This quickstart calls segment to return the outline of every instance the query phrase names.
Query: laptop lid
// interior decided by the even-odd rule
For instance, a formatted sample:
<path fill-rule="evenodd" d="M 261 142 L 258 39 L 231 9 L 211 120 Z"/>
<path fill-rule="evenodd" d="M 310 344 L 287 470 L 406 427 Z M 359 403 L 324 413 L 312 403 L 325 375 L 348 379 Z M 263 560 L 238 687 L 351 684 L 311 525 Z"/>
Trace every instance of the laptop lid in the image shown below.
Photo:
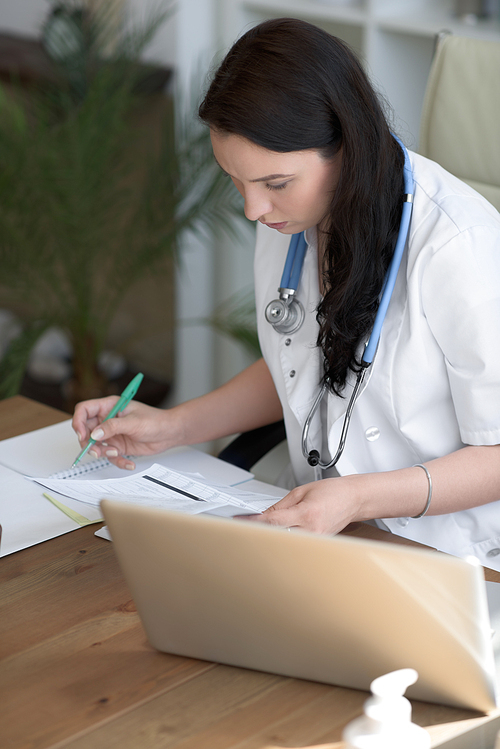
<path fill-rule="evenodd" d="M 204 516 L 194 516 L 103 499 L 101 507 L 113 539 L 118 559 L 151 644 L 160 651 L 368 691 L 371 680 L 395 669 L 411 667 L 419 672 L 418 682 L 407 690 L 408 697 L 488 712 L 496 705 L 493 648 L 483 573 L 479 564 L 428 550 L 343 536 L 328 537 L 252 523 Z"/>

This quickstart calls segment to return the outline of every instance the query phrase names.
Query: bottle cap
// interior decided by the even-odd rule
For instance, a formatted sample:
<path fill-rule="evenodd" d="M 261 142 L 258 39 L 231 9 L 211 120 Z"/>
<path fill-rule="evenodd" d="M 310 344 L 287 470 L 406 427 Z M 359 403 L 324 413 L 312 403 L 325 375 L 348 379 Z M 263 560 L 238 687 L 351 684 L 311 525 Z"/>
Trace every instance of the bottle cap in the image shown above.
<path fill-rule="evenodd" d="M 413 669 L 401 669 L 379 677 L 372 682 L 370 686 L 373 696 L 365 702 L 365 714 L 372 719 L 382 722 L 411 721 L 411 703 L 403 696 L 407 687 L 416 682 L 419 674 Z"/>

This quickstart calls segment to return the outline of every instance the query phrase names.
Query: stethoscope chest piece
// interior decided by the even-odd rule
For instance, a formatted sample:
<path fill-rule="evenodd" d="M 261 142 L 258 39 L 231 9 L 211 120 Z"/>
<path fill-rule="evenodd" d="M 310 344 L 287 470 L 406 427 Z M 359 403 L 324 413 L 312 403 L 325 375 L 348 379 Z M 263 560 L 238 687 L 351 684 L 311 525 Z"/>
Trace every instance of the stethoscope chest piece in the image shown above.
<path fill-rule="evenodd" d="M 294 298 L 292 290 L 279 288 L 280 298 L 272 301 L 268 304 L 265 310 L 265 316 L 267 320 L 279 334 L 291 334 L 297 331 L 301 326 L 304 320 L 305 315 L 304 308 L 300 301 Z"/>
<path fill-rule="evenodd" d="M 277 333 L 288 335 L 297 331 L 301 326 L 305 317 L 304 307 L 295 297 L 307 248 L 307 244 L 303 231 L 292 235 L 279 288 L 279 298 L 270 302 L 265 309 L 265 318 L 273 327 Z"/>

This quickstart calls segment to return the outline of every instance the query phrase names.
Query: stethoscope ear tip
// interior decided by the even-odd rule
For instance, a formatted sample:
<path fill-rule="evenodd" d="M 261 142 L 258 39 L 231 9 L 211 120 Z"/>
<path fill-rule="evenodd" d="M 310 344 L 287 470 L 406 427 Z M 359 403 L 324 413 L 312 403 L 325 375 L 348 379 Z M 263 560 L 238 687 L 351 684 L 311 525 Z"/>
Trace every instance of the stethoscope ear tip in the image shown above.
<path fill-rule="evenodd" d="M 307 461 L 311 467 L 316 467 L 319 463 L 320 456 L 318 451 L 316 450 L 311 450 L 308 455 Z"/>

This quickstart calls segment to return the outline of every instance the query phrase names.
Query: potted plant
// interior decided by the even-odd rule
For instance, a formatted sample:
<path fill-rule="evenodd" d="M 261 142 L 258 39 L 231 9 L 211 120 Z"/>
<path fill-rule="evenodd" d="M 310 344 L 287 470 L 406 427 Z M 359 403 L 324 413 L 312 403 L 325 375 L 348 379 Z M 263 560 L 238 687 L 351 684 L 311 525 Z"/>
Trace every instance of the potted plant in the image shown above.
<path fill-rule="evenodd" d="M 111 324 L 124 295 L 145 276 L 162 272 L 166 259 L 176 255 L 181 235 L 187 230 L 207 233 L 220 225 L 230 230 L 241 209 L 237 194 L 213 162 L 208 133 L 191 116 L 176 117 L 166 99 L 157 139 L 141 137 L 140 114 L 144 96 L 140 84 L 139 54 L 153 28 L 115 44 L 113 54 L 96 54 L 96 46 L 109 45 L 104 19 L 79 15 L 74 22 L 84 26 L 81 37 L 87 44 L 61 59 L 53 82 L 27 99 L 0 92 L 0 305 L 18 311 L 24 324 L 21 334 L 12 341 L 0 364 L 0 395 L 4 397 L 17 393 L 32 348 L 45 329 L 53 325 L 65 331 L 71 343 L 73 372 L 72 402 L 106 392 L 106 385 L 97 364 Z"/>

